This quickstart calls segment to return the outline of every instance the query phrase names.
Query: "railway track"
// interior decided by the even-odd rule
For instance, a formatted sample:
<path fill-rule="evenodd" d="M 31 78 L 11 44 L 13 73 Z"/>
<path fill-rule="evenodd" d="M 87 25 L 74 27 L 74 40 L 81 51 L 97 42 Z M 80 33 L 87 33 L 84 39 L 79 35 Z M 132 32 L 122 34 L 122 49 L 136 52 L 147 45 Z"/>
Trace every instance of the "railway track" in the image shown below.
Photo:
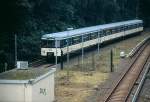
<path fill-rule="evenodd" d="M 46 59 L 45 58 L 41 58 L 31 63 L 29 63 L 29 67 L 40 67 L 42 65 L 46 64 Z"/>
<path fill-rule="evenodd" d="M 142 47 L 140 47 L 136 53 L 137 53 L 134 57 L 131 63 L 131 64 L 128 69 L 122 76 L 118 81 L 115 86 L 111 91 L 107 98 L 106 98 L 105 102 L 126 102 L 130 93 L 132 89 L 132 87 L 133 87 L 141 72 L 143 68 L 147 62 L 149 58 L 150 54 L 150 40 L 148 40 L 144 43 L 143 43 Z"/>
<path fill-rule="evenodd" d="M 139 84 L 135 90 L 136 90 L 134 93 L 134 94 L 131 99 L 129 98 L 130 101 L 135 102 L 140 102 L 143 100 L 140 100 L 141 96 L 142 93 L 143 95 L 142 91 L 144 91 L 145 86 L 147 83 L 147 76 L 149 71 L 150 65 L 150 63 L 149 63 L 148 63 L 144 71 L 144 73 L 143 73 L 141 78 L 140 79 Z M 146 94 L 144 93 L 144 95 L 148 95 Z M 149 61 L 150 62 L 150 58 Z M 128 102 L 129 102 L 129 101 L 128 100 Z"/>
<path fill-rule="evenodd" d="M 55 64 L 51 64 L 47 63 L 47 62 L 46 58 L 40 58 L 36 60 L 30 63 L 29 62 L 29 67 L 36 68 L 46 68 L 50 67 L 55 66 Z"/>

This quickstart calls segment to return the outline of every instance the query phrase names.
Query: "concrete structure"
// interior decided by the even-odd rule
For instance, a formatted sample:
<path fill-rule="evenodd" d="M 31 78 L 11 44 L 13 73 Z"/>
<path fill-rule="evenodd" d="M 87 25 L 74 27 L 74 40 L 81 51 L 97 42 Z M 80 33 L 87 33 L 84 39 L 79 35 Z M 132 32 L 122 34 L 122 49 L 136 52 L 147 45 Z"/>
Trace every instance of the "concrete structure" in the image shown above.
<path fill-rule="evenodd" d="M 54 75 L 55 69 L 53 68 L 43 68 L 39 69 L 33 68 L 31 68 L 27 70 L 18 70 L 16 69 L 0 74 L 0 102 L 53 102 L 54 100 Z"/>

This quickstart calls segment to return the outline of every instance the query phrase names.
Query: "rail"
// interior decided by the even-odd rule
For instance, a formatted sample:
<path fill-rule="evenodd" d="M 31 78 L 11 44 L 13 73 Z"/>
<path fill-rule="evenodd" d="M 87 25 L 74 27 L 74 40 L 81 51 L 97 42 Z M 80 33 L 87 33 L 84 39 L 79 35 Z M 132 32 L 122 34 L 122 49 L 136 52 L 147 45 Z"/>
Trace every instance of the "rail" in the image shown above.
<path fill-rule="evenodd" d="M 150 64 L 147 65 L 149 66 L 147 66 L 143 76 L 137 89 L 132 99 L 132 102 L 136 102 L 138 97 L 143 85 L 146 78 L 146 76 L 149 70 L 150 66 Z"/>
<path fill-rule="evenodd" d="M 135 63 L 139 57 L 142 53 L 145 48 L 146 48 L 147 44 L 147 43 L 145 43 L 143 44 L 146 46 L 143 47 L 142 45 L 140 48 L 141 50 L 135 58 L 131 64 L 126 72 L 121 76 L 120 80 L 118 80 L 116 85 L 113 90 L 111 90 L 110 94 L 108 96 L 105 101 L 106 102 L 108 102 L 111 97 L 112 93 L 114 93 L 114 92 L 117 88 L 121 82 L 129 72 L 132 66 L 134 66 Z M 126 100 L 128 96 L 124 99 Z M 145 41 L 147 42 L 148 40 Z M 148 45 L 149 43 L 148 41 L 148 43 Z M 146 58 L 146 60 L 147 60 L 147 59 Z M 143 65 L 144 67 L 144 64 Z"/>
<path fill-rule="evenodd" d="M 29 63 L 29 67 L 35 67 L 39 66 L 44 63 L 46 62 L 45 58 L 41 59 L 39 59 L 31 63 Z"/>

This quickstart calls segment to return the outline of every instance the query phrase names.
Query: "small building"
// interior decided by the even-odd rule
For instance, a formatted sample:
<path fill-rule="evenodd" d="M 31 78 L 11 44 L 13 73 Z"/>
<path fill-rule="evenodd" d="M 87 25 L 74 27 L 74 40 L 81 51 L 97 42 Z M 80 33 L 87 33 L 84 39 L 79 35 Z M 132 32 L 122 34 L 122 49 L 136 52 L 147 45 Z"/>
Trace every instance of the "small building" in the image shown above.
<path fill-rule="evenodd" d="M 0 102 L 53 102 L 54 100 L 54 73 L 56 69 L 54 68 L 30 68 L 26 70 L 16 69 L 14 69 L 0 74 Z"/>

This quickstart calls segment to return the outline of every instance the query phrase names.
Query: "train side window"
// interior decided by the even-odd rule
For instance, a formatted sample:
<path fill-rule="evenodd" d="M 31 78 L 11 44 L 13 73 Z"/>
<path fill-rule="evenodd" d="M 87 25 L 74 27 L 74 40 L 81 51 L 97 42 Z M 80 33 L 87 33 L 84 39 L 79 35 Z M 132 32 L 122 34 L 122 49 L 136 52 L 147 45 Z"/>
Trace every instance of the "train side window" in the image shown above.
<path fill-rule="evenodd" d="M 139 22 L 138 27 L 140 27 L 140 23 Z"/>
<path fill-rule="evenodd" d="M 132 27 L 134 26 L 130 25 L 130 29 L 134 28 Z"/>
<path fill-rule="evenodd" d="M 135 28 L 135 24 L 133 24 L 132 27 L 133 30 Z"/>
<path fill-rule="evenodd" d="M 130 30 L 130 25 L 128 25 L 127 28 L 127 30 Z"/>
<path fill-rule="evenodd" d="M 83 37 L 84 41 L 88 41 L 89 39 L 89 34 L 87 34 L 83 35 Z"/>
<path fill-rule="evenodd" d="M 112 34 L 115 34 L 116 32 L 116 28 L 114 28 L 116 27 L 112 28 Z"/>
<path fill-rule="evenodd" d="M 119 31 L 119 27 L 115 27 L 115 33 L 118 33 Z"/>
<path fill-rule="evenodd" d="M 133 23 L 133 29 L 137 28 L 135 23 L 134 25 Z"/>
<path fill-rule="evenodd" d="M 60 46 L 62 47 L 66 47 L 68 43 L 68 39 L 64 39 L 60 41 Z M 71 45 L 71 38 L 69 38 L 69 45 Z"/>
<path fill-rule="evenodd" d="M 122 27 L 121 25 L 121 31 L 124 31 L 125 30 L 123 25 Z"/>
<path fill-rule="evenodd" d="M 63 39 L 61 44 L 62 44 L 63 47 L 66 47 L 67 45 L 67 39 Z"/>
<path fill-rule="evenodd" d="M 121 27 L 118 28 L 119 32 L 121 32 Z"/>
<path fill-rule="evenodd" d="M 119 32 L 123 31 L 122 30 L 122 26 L 119 26 Z"/>
<path fill-rule="evenodd" d="M 77 36 L 72 38 L 72 42 L 73 46 L 75 44 L 77 44 L 81 42 L 81 36 Z"/>
<path fill-rule="evenodd" d="M 128 26 L 127 24 L 127 30 L 131 29 L 130 28 L 129 24 Z"/>
<path fill-rule="evenodd" d="M 136 28 L 140 27 L 138 26 L 140 25 L 136 24 Z"/>
<path fill-rule="evenodd" d="M 128 26 L 127 25 L 123 26 L 126 28 L 123 29 L 128 30 Z"/>
<path fill-rule="evenodd" d="M 104 29 L 103 34 L 103 36 L 106 36 L 106 29 Z"/>
<path fill-rule="evenodd" d="M 115 33 L 116 33 L 115 27 L 114 29 L 113 27 L 111 31 L 113 35 Z"/>
<path fill-rule="evenodd" d="M 69 38 L 69 45 L 72 45 L 72 38 Z"/>
<path fill-rule="evenodd" d="M 125 24 L 124 29 L 125 32 L 127 30 L 127 26 Z"/>
<path fill-rule="evenodd" d="M 132 29 L 136 28 L 135 27 L 134 23 L 132 26 Z"/>
<path fill-rule="evenodd" d="M 102 29 L 99 34 L 100 34 L 100 37 L 103 37 L 104 35 L 104 31 Z"/>
<path fill-rule="evenodd" d="M 63 45 L 63 40 L 61 40 L 60 42 L 60 46 L 62 49 Z"/>
<path fill-rule="evenodd" d="M 138 24 L 135 24 L 136 29 L 138 26 Z"/>
<path fill-rule="evenodd" d="M 130 25 L 128 25 L 128 30 L 132 29 L 132 26 Z"/>
<path fill-rule="evenodd" d="M 55 40 L 43 40 L 42 43 L 42 47 L 45 48 L 54 48 L 55 46 Z"/>
<path fill-rule="evenodd" d="M 124 28 L 121 26 L 120 27 L 120 32 L 122 32 Z"/>
<path fill-rule="evenodd" d="M 111 34 L 110 29 L 105 29 L 105 31 L 104 31 L 106 36 Z"/>
<path fill-rule="evenodd" d="M 112 32 L 113 28 L 110 29 L 110 34 L 112 34 Z"/>
<path fill-rule="evenodd" d="M 72 44 L 72 40 L 73 39 L 69 38 L 67 40 L 68 45 L 70 46 Z"/>
<path fill-rule="evenodd" d="M 42 45 L 41 43 L 42 47 L 43 48 L 47 48 L 48 46 L 48 40 L 42 40 Z"/>
<path fill-rule="evenodd" d="M 89 35 L 89 40 L 92 40 L 91 35 L 92 33 L 87 34 Z"/>
<path fill-rule="evenodd" d="M 105 35 L 105 33 L 103 29 L 101 32 L 100 30 L 100 37 L 106 36 Z"/>
<path fill-rule="evenodd" d="M 116 29 L 117 33 L 120 32 L 120 27 L 117 27 Z"/>
<path fill-rule="evenodd" d="M 139 26 L 142 27 L 143 27 L 143 23 L 139 23 Z"/>
<path fill-rule="evenodd" d="M 134 24 L 134 28 L 137 28 L 137 24 Z"/>
<path fill-rule="evenodd" d="M 102 37 L 103 31 L 100 31 L 99 33 L 99 37 Z"/>
<path fill-rule="evenodd" d="M 128 30 L 128 25 L 126 25 L 125 28 L 125 30 Z"/>
<path fill-rule="evenodd" d="M 138 27 L 141 27 L 140 23 L 138 23 Z"/>
<path fill-rule="evenodd" d="M 96 31 L 95 33 L 91 33 L 90 36 L 91 40 L 94 39 L 96 39 L 98 37 L 98 33 Z"/>

